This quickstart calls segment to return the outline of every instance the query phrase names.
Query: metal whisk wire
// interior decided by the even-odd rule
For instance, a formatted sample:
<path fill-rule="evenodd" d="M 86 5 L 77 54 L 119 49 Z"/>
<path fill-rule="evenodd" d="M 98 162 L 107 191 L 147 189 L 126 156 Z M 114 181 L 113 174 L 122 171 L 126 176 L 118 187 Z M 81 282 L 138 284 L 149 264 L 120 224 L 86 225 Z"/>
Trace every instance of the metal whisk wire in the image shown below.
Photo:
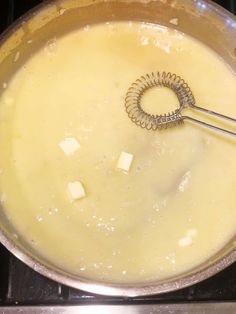
<path fill-rule="evenodd" d="M 232 122 L 236 122 L 236 119 L 195 105 L 195 100 L 192 91 L 188 85 L 181 77 L 169 72 L 151 72 L 153 73 L 142 76 L 133 83 L 128 90 L 125 100 L 125 108 L 131 121 L 137 125 L 148 130 L 160 130 L 179 125 L 183 123 L 185 119 L 190 121 L 215 130 L 223 132 L 230 135 L 236 136 L 236 132 L 231 131 L 205 122 L 189 116 L 183 116 L 181 111 L 185 108 L 190 107 L 213 116 L 227 120 Z M 141 98 L 146 91 L 155 87 L 165 87 L 169 88 L 174 92 L 178 99 L 179 105 L 177 109 L 171 112 L 164 114 L 156 115 L 158 114 L 150 114 L 143 110 L 141 103 Z"/>

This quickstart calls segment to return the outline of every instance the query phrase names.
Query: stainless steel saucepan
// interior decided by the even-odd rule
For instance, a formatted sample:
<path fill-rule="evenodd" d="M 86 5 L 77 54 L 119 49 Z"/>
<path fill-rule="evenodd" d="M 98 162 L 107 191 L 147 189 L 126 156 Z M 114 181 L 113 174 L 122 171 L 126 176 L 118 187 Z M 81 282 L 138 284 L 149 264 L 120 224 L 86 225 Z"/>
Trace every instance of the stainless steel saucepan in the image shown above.
<path fill-rule="evenodd" d="M 8 81 L 25 60 L 41 47 L 48 40 L 54 37 L 58 37 L 73 29 L 84 25 L 108 21 L 132 20 L 156 23 L 175 28 L 198 39 L 217 52 L 229 65 L 236 72 L 236 18 L 224 9 L 210 1 L 196 0 L 59 0 L 57 1 L 47 1 L 21 18 L 1 36 L 0 57 L 0 94 L 3 90 L 4 82 Z M 44 258 L 19 236 L 11 223 L 5 215 L 4 211 L 0 208 L 0 240 L 12 253 L 29 266 L 43 275 L 69 286 L 95 293 L 108 295 L 133 296 L 154 294 L 166 292 L 182 288 L 203 280 L 215 274 L 236 261 L 235 239 L 233 239 L 219 252 L 209 260 L 195 268 L 182 274 L 167 280 L 129 284 L 112 284 L 104 282 L 98 282 L 77 276 L 63 269 L 59 268 Z M 21 62 L 14 62 L 18 52 Z"/>

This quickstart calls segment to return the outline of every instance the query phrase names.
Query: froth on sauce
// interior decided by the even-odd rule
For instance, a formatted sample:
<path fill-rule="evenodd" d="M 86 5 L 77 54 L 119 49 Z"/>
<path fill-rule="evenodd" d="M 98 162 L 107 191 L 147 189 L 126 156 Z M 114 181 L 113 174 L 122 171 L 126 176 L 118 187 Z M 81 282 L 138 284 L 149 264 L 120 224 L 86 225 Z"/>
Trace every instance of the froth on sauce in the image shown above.
<path fill-rule="evenodd" d="M 236 219 L 236 196 L 235 192 L 236 174 L 236 143 L 231 139 L 187 123 L 180 127 L 160 132 L 152 132 L 144 130 L 131 123 L 124 109 L 124 100 L 126 92 L 131 83 L 142 75 L 154 71 L 169 71 L 183 77 L 191 87 L 198 104 L 236 117 L 236 77 L 230 69 L 215 53 L 199 42 L 177 31 L 160 26 L 135 22 L 123 22 L 88 26 L 70 33 L 59 39 L 53 38 L 19 70 L 5 88 L 0 100 L 0 186 L 1 200 L 4 210 L 19 234 L 23 237 L 40 253 L 56 265 L 76 274 L 95 279 L 113 282 L 137 282 L 161 279 L 177 275 L 204 262 L 224 246 L 235 235 Z M 165 102 L 166 93 L 157 95 L 150 94 L 148 102 L 155 110 L 166 111 Z M 175 106 L 177 99 L 171 94 L 167 100 Z"/>

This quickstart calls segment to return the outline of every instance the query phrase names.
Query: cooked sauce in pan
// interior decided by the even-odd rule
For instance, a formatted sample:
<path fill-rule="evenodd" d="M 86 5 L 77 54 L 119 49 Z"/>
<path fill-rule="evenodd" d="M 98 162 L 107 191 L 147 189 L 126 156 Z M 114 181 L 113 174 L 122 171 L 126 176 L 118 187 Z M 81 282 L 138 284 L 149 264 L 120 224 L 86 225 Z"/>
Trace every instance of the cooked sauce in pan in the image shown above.
<path fill-rule="evenodd" d="M 236 228 L 236 141 L 231 138 L 188 123 L 165 131 L 146 131 L 132 123 L 125 112 L 124 103 L 125 95 L 132 82 L 142 75 L 154 71 L 169 71 L 183 77 L 192 89 L 198 105 L 236 117 L 236 75 L 215 53 L 192 38 L 171 29 L 151 24 L 123 22 L 88 26 L 68 34 L 61 38 L 53 38 L 17 72 L 11 81 L 4 85 L 5 89 L 0 99 L 0 188 L 1 202 L 5 212 L 21 237 L 25 238 L 34 249 L 56 265 L 76 274 L 90 278 L 115 282 L 139 282 L 167 278 L 191 269 L 210 258 L 234 236 Z M 147 109 L 162 113 L 174 108 L 179 102 L 170 91 L 157 89 L 145 95 L 143 101 Z M 205 121 L 218 123 L 200 115 Z M 190 115 L 195 115 L 190 109 L 185 111 Z"/>

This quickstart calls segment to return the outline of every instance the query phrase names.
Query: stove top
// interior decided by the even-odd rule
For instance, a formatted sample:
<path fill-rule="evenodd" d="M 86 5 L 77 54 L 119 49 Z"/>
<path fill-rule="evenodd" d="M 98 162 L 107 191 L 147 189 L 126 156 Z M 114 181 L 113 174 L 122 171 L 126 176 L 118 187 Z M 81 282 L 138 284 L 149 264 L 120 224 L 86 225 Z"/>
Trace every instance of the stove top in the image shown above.
<path fill-rule="evenodd" d="M 12 255 L 0 244 L 0 313 L 13 313 L 13 311 L 19 311 L 19 313 L 57 313 L 91 313 L 97 311 L 101 313 L 172 313 L 236 313 L 236 280 L 236 263 L 220 273 L 209 279 L 203 282 L 187 288 L 174 292 L 154 296 L 129 298 L 100 296 L 77 290 L 64 286 L 40 275 L 26 266 Z M 42 0 L 0 0 L 0 33 L 18 17 L 34 6 L 44 1 Z M 232 12 L 236 15 L 236 0 L 217 0 L 216 2 Z M 92 312 L 86 309 L 85 305 L 94 305 Z M 79 305 L 79 308 L 73 306 Z"/>

